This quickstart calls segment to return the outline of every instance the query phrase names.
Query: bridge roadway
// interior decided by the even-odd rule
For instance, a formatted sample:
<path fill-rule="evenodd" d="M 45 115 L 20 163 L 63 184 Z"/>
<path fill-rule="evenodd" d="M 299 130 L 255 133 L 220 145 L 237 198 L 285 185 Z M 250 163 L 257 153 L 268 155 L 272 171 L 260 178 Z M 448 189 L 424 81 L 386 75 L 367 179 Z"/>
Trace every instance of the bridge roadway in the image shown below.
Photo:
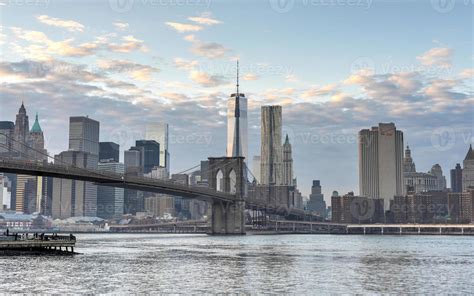
<path fill-rule="evenodd" d="M 193 198 L 210 202 L 221 201 L 227 204 L 240 201 L 240 198 L 233 194 L 217 191 L 211 188 L 205 187 L 187 185 L 169 180 L 165 180 L 121 174 L 110 172 L 105 173 L 101 171 L 90 169 L 83 169 L 65 165 L 61 165 L 44 162 L 44 163 L 0 157 L 0 172 L 38 176 L 43 176 L 75 180 L 92 182 L 98 185 L 117 187 L 136 190 L 166 194 L 188 198 Z M 283 205 L 269 204 L 264 200 L 245 199 L 245 205 L 247 209 L 256 209 L 265 210 L 271 213 L 276 213 L 297 218 L 303 217 L 307 215 L 305 211 L 293 208 Z"/>

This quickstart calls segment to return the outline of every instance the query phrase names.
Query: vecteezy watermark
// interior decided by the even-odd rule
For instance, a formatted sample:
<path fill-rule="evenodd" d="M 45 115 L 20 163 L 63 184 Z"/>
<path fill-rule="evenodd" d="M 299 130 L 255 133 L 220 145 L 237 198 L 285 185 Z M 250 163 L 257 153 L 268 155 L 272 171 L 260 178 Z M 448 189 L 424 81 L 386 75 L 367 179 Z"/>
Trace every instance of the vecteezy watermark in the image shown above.
<path fill-rule="evenodd" d="M 239 71 L 244 75 L 242 79 L 246 80 L 245 75 L 247 73 L 259 76 L 285 76 L 293 74 L 293 70 L 289 67 L 284 65 L 273 65 L 262 63 L 252 63 L 250 64 L 241 64 L 239 67 Z M 210 73 L 218 73 L 224 76 L 235 76 L 237 69 L 236 64 L 232 64 L 226 63 L 225 64 L 208 61 L 210 62 L 200 63 L 196 69 L 201 72 Z"/>
<path fill-rule="evenodd" d="M 41 7 L 45 8 L 49 6 L 50 2 L 50 0 L 7 0 L 5 1 L 1 1 L 7 6 L 34 6 Z"/>
<path fill-rule="evenodd" d="M 361 197 L 356 197 L 351 201 L 350 208 L 350 212 L 353 218 L 358 221 L 362 221 L 369 220 L 374 217 L 375 211 L 375 203 L 373 199 Z"/>
<path fill-rule="evenodd" d="M 135 145 L 135 141 L 139 139 L 143 139 L 145 134 L 141 131 L 133 130 L 124 126 L 120 126 L 112 131 L 110 134 L 111 136 L 111 141 L 116 143 L 120 145 L 120 147 L 130 147 Z"/>
<path fill-rule="evenodd" d="M 435 10 L 440 13 L 448 13 L 452 11 L 457 5 L 463 5 L 465 6 L 474 5 L 474 0 L 430 0 L 431 4 L 431 7 Z"/>
<path fill-rule="evenodd" d="M 369 57 L 359 57 L 351 63 L 350 72 L 354 74 L 359 72 L 362 70 L 366 70 L 370 71 L 374 73 L 376 72 L 376 67 L 375 63 L 373 59 Z"/>
<path fill-rule="evenodd" d="M 447 127 L 441 127 L 434 130 L 431 136 L 431 142 L 434 148 L 440 151 L 446 151 L 451 149 L 455 145 L 456 139 L 456 134 L 453 128 Z"/>
<path fill-rule="evenodd" d="M 373 0 L 268 0 L 271 8 L 278 13 L 286 13 L 291 11 L 295 6 L 300 5 L 306 7 L 312 6 L 315 7 L 340 6 L 344 6 L 361 7 L 365 9 L 370 9 L 372 4 Z"/>
<path fill-rule="evenodd" d="M 431 76 L 432 75 L 453 75 L 453 67 L 443 67 L 436 65 L 431 66 L 427 66 L 420 64 L 415 63 L 403 65 L 399 65 L 394 62 L 391 56 L 386 57 L 382 57 L 382 59 L 377 59 L 381 62 L 376 63 L 374 58 L 366 56 L 362 56 L 357 58 L 351 63 L 350 68 L 350 74 L 356 74 L 366 70 L 368 74 L 388 74 L 386 73 L 395 74 L 400 73 L 421 72 Z"/>
<path fill-rule="evenodd" d="M 170 6 L 201 6 L 205 9 L 209 8 L 212 0 L 108 0 L 110 8 L 114 11 L 118 13 L 125 13 L 130 11 L 137 5 L 147 6 L 151 7 Z"/>

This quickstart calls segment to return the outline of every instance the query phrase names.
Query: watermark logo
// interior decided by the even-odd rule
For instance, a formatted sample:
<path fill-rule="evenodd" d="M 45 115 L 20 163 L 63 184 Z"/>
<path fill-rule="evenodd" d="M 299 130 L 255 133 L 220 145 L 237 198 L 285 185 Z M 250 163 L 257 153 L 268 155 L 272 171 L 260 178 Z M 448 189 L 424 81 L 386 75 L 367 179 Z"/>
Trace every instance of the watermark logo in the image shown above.
<path fill-rule="evenodd" d="M 354 218 L 359 221 L 369 220 L 369 219 L 373 218 L 375 211 L 375 204 L 373 200 L 369 198 L 355 197 L 352 201 L 350 205 L 350 212 L 353 218 Z"/>
<path fill-rule="evenodd" d="M 295 0 L 269 0 L 271 8 L 276 12 L 279 13 L 286 13 L 293 9 L 295 2 Z"/>
<path fill-rule="evenodd" d="M 454 9 L 456 0 L 431 0 L 431 5 L 433 8 L 435 10 L 440 13 L 447 13 L 453 10 Z"/>
<path fill-rule="evenodd" d="M 122 126 L 115 129 L 110 133 L 111 137 L 111 141 L 116 143 L 120 145 L 120 147 L 129 147 L 134 146 L 136 139 L 142 139 L 144 135 L 143 134 L 142 132 L 134 131 L 124 126 Z"/>
<path fill-rule="evenodd" d="M 360 57 L 353 61 L 350 68 L 350 72 L 353 74 L 360 72 L 362 70 L 368 70 L 372 72 L 376 72 L 375 71 L 376 66 L 374 60 L 368 57 Z"/>
<path fill-rule="evenodd" d="M 124 13 L 129 11 L 133 8 L 134 2 L 134 0 L 109 0 L 109 7 L 114 11 L 118 13 Z"/>
<path fill-rule="evenodd" d="M 434 148 L 440 151 L 446 151 L 452 149 L 455 144 L 456 139 L 456 135 L 454 129 L 449 127 L 441 127 L 434 130 L 431 136 L 431 142 Z"/>

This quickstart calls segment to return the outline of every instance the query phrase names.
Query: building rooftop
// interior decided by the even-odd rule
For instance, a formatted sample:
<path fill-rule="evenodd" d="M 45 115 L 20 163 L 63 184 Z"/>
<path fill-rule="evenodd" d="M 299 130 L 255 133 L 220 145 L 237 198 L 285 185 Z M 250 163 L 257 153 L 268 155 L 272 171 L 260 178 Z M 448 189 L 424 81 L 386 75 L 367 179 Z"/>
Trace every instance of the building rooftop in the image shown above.
<path fill-rule="evenodd" d="M 474 160 L 474 152 L 472 148 L 472 144 L 471 144 L 469 149 L 466 155 L 465 160 Z"/>
<path fill-rule="evenodd" d="M 0 129 L 14 129 L 14 123 L 10 121 L 0 121 Z"/>
<path fill-rule="evenodd" d="M 38 114 L 36 114 L 35 121 L 32 127 L 30 132 L 35 133 L 41 133 L 42 131 L 41 127 L 40 126 L 38 119 Z"/>

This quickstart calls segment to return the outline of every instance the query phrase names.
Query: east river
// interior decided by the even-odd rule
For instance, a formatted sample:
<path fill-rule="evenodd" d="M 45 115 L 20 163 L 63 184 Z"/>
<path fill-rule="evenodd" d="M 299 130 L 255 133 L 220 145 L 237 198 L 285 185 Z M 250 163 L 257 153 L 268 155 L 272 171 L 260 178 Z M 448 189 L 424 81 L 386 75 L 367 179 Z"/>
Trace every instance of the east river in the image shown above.
<path fill-rule="evenodd" d="M 83 254 L 70 257 L 43 256 L 39 257 L 0 257 L 0 293 L 94 293 L 120 294 L 139 293 L 280 293 L 303 294 L 361 293 L 412 293 L 435 294 L 446 293 L 472 293 L 474 289 L 474 237 L 447 236 L 315 235 L 255 235 L 224 237 L 200 235 L 152 234 L 83 234 L 78 236 L 76 251 Z"/>

